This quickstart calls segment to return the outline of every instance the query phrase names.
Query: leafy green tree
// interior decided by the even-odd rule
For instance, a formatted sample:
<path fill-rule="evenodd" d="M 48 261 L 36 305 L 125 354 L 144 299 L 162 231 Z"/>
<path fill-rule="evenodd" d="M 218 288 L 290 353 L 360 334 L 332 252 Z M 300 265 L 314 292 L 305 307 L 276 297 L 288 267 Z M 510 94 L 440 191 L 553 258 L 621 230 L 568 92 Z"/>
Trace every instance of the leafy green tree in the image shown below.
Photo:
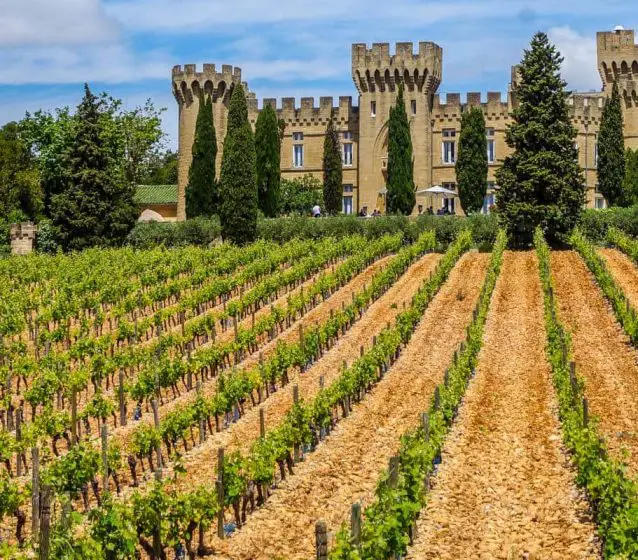
<path fill-rule="evenodd" d="M 388 138 L 388 155 L 387 172 L 388 176 L 387 189 L 387 207 L 388 213 L 409 215 L 412 211 L 416 202 L 413 175 L 413 154 L 410 128 L 404 102 L 403 83 L 399 87 L 396 105 L 390 111 Z"/>
<path fill-rule="evenodd" d="M 623 129 L 623 120 L 620 96 L 617 83 L 614 81 L 612 92 L 603 109 L 598 140 L 598 151 L 597 172 L 600 191 L 606 199 L 610 206 L 619 206 L 628 204 L 623 195 L 623 183 L 625 176 L 625 153 Z"/>
<path fill-rule="evenodd" d="M 323 195 L 326 214 L 335 215 L 341 211 L 342 203 L 343 181 L 343 164 L 341 154 L 341 145 L 338 134 L 332 117 L 328 123 L 324 141 L 323 154 Z"/>
<path fill-rule="evenodd" d="M 278 210 L 280 187 L 280 160 L 281 142 L 279 124 L 275 110 L 268 104 L 260 113 L 256 122 L 255 137 L 256 163 L 259 206 L 266 217 L 276 217 Z"/>
<path fill-rule="evenodd" d="M 541 226 L 549 240 L 556 241 L 575 226 L 581 213 L 585 198 L 585 185 L 577 159 L 577 151 L 574 144 L 576 133 L 569 116 L 565 83 L 560 76 L 560 66 L 563 59 L 544 33 L 537 33 L 532 40 L 530 49 L 526 50 L 520 67 L 521 83 L 517 88 L 516 93 L 519 103 L 512 113 L 513 123 L 507 128 L 506 143 L 513 149 L 513 153 L 505 159 L 502 167 L 496 175 L 500 189 L 497 199 L 497 207 L 501 224 L 509 231 L 511 241 L 518 246 L 529 246 L 532 242 L 534 231 L 537 225 Z"/>
<path fill-rule="evenodd" d="M 300 179 L 282 179 L 281 184 L 281 194 L 279 204 L 279 215 L 309 215 L 313 206 L 323 204 L 323 197 L 322 186 L 320 180 L 309 174 Z"/>
<path fill-rule="evenodd" d="M 103 126 L 103 102 L 91 93 L 89 87 L 85 84 L 85 95 L 77 110 L 73 138 L 63 162 L 64 173 L 60 191 L 52 195 L 50 213 L 62 245 L 66 249 L 78 250 L 97 245 L 107 245 L 121 242 L 135 223 L 137 211 L 133 198 L 134 193 L 133 186 L 125 181 L 123 174 L 114 174 L 113 156 L 108 140 L 109 130 Z"/>
<path fill-rule="evenodd" d="M 33 157 L 21 136 L 18 123 L 11 122 L 0 128 L 0 219 L 5 219 L 16 212 L 22 215 L 24 219 L 37 220 L 43 211 L 43 195 L 37 168 Z"/>
<path fill-rule="evenodd" d="M 481 210 L 487 189 L 487 179 L 488 169 L 487 146 L 485 120 L 483 112 L 479 107 L 473 107 L 462 115 L 458 157 L 456 164 L 456 173 L 459 196 L 462 208 L 466 214 L 476 213 Z"/>
<path fill-rule="evenodd" d="M 227 132 L 224 142 L 221 171 L 219 216 L 223 238 L 238 244 L 246 244 L 255 240 L 257 233 L 257 217 L 258 203 L 255 146 L 253 134 L 248 120 L 247 107 L 244 89 L 241 84 L 236 84 L 233 89 L 230 102 Z"/>
<path fill-rule="evenodd" d="M 210 96 L 205 99 L 203 93 L 200 98 L 194 141 L 192 149 L 192 161 L 189 171 L 189 179 L 185 194 L 186 204 L 186 217 L 193 218 L 199 216 L 210 216 L 214 214 L 216 209 L 216 183 L 215 179 L 216 169 L 217 144 L 213 118 L 212 100 Z"/>
<path fill-rule="evenodd" d="M 629 205 L 638 205 L 638 149 L 636 150 L 627 149 L 625 156 L 625 175 L 623 185 L 623 199 L 626 200 Z"/>
<path fill-rule="evenodd" d="M 178 183 L 178 153 L 170 150 L 155 155 L 151 158 L 140 179 L 140 184 L 151 185 L 173 185 Z"/>

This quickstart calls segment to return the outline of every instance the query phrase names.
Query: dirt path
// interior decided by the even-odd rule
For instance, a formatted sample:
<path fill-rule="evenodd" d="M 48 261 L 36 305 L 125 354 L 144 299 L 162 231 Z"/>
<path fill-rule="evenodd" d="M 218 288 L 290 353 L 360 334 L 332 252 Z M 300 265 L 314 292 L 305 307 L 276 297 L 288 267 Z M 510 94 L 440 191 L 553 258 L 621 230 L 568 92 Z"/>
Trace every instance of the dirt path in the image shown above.
<path fill-rule="evenodd" d="M 351 362 L 359 353 L 360 346 L 371 347 L 372 337 L 383 329 L 388 321 L 392 321 L 401 309 L 403 300 L 409 300 L 436 265 L 442 255 L 436 254 L 427 254 L 415 263 L 380 299 L 373 303 L 361 319 L 316 363 L 303 374 L 295 372 L 291 377 L 291 383 L 285 388 L 271 395 L 262 405 L 267 429 L 277 425 L 292 406 L 292 385 L 298 385 L 300 398 L 309 401 L 319 392 L 319 380 L 322 375 L 326 387 L 339 376 L 343 361 Z M 247 452 L 255 439 L 259 436 L 259 406 L 250 410 L 236 423 L 208 438 L 206 442 L 185 455 L 183 461 L 189 472 L 188 476 L 179 480 L 180 487 L 192 486 L 191 470 L 194 477 L 199 478 L 201 472 L 209 472 L 215 467 L 218 447 L 223 447 L 229 451 L 238 450 Z"/>
<path fill-rule="evenodd" d="M 574 356 L 578 371 L 585 378 L 585 392 L 588 398 L 591 412 L 600 418 L 600 428 L 613 455 L 629 464 L 631 476 L 638 474 L 638 374 L 637 353 L 630 345 L 628 338 L 616 320 L 611 309 L 581 258 L 575 252 L 553 252 L 552 257 L 552 267 L 560 318 L 572 334 Z M 610 267 L 616 278 L 617 269 Z"/>
<path fill-rule="evenodd" d="M 401 434 L 418 424 L 420 413 L 424 411 L 437 383 L 442 380 L 445 368 L 463 338 L 481 287 L 489 256 L 485 254 L 473 253 L 464 256 L 452 272 L 448 281 L 429 307 L 408 346 L 386 376 L 372 392 L 319 448 L 297 467 L 295 476 L 283 482 L 266 505 L 252 516 L 245 527 L 225 543 L 219 552 L 223 557 L 244 559 L 267 558 L 307 559 L 314 555 L 314 522 L 324 519 L 333 532 L 348 518 L 351 504 L 360 500 L 364 505 L 372 501 L 379 475 L 399 446 Z"/>
<path fill-rule="evenodd" d="M 603 257 L 609 270 L 618 284 L 623 290 L 629 299 L 632 307 L 638 307 L 638 269 L 626 255 L 617 249 L 607 249 L 603 248 L 598 251 Z"/>
<path fill-rule="evenodd" d="M 593 524 L 588 520 L 586 504 L 579 496 L 573 480 L 574 475 L 561 448 L 559 423 L 554 413 L 556 406 L 544 350 L 546 341 L 543 323 L 542 293 L 535 253 L 506 253 L 493 298 L 476 375 L 469 386 L 459 415 L 446 441 L 441 464 L 428 503 L 417 524 L 417 539 L 407 558 L 457 560 L 463 558 L 498 559 L 581 559 L 599 558 L 596 550 Z"/>

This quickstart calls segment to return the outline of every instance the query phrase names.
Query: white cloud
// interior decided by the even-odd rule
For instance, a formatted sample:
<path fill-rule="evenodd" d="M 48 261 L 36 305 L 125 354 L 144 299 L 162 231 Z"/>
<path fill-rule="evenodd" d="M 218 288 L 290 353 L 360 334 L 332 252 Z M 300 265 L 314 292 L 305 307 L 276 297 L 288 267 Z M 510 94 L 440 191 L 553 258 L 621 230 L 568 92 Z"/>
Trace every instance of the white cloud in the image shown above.
<path fill-rule="evenodd" d="M 91 82 L 121 83 L 139 81 L 149 79 L 170 79 L 171 58 L 162 51 L 153 51 L 136 54 L 124 45 L 116 44 L 75 48 L 61 46 L 46 48 L 28 48 L 0 50 L 0 84 L 57 84 Z"/>
<path fill-rule="evenodd" d="M 118 34 L 118 24 L 106 14 L 100 0 L 1 0 L 0 5 L 0 47 L 32 45 L 86 44 L 113 40 Z"/>
<path fill-rule="evenodd" d="M 553 42 L 564 57 L 562 69 L 562 75 L 571 90 L 578 91 L 601 90 L 601 83 L 597 68 L 597 52 L 595 36 L 582 35 L 568 26 L 551 28 L 548 33 L 549 38 Z"/>

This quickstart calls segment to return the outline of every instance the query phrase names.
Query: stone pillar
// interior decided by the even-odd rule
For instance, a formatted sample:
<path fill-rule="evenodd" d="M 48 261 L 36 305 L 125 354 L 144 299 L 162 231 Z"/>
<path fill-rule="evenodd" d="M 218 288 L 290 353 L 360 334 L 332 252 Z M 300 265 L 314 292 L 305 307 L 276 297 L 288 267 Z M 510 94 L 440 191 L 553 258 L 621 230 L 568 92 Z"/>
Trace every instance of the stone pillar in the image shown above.
<path fill-rule="evenodd" d="M 12 224 L 10 229 L 11 251 L 12 255 L 25 255 L 30 254 L 33 250 L 37 228 L 32 222 L 20 223 Z"/>

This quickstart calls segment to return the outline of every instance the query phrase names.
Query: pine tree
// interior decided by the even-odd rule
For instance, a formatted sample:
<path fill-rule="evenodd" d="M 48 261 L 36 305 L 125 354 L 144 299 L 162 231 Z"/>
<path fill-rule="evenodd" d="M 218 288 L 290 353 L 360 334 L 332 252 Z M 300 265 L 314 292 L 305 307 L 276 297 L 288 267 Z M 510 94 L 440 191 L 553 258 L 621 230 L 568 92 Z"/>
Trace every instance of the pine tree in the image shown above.
<path fill-rule="evenodd" d="M 599 189 L 610 206 L 624 205 L 628 203 L 623 198 L 623 182 L 625 175 L 625 154 L 623 130 L 623 120 L 619 90 L 616 82 L 614 82 L 611 96 L 604 105 L 598 140 L 598 156 L 597 169 Z"/>
<path fill-rule="evenodd" d="M 323 155 L 323 196 L 326 214 L 335 215 L 341 211 L 342 205 L 343 179 L 343 165 L 341 153 L 341 145 L 338 133 L 335 127 L 332 117 L 328 123 L 324 140 Z"/>
<path fill-rule="evenodd" d="M 236 84 L 232 92 L 229 110 L 227 133 L 224 142 L 221 172 L 219 213 L 223 238 L 238 244 L 245 244 L 255 240 L 257 233 L 257 218 L 258 202 L 255 147 L 253 134 L 248 119 L 245 93 L 241 84 Z"/>
<path fill-rule="evenodd" d="M 192 150 L 192 160 L 189 172 L 189 179 L 185 195 L 187 217 L 192 218 L 199 216 L 212 216 L 216 211 L 216 183 L 215 179 L 216 169 L 217 144 L 213 118 L 212 100 L 210 96 L 205 99 L 202 93 L 200 100 L 194 140 Z"/>
<path fill-rule="evenodd" d="M 488 167 L 486 129 L 483 111 L 477 107 L 473 107 L 462 115 L 458 157 L 456 164 L 456 173 L 459 196 L 462 208 L 466 214 L 476 213 L 481 210 L 487 189 L 487 181 Z"/>
<path fill-rule="evenodd" d="M 585 185 L 577 159 L 575 143 L 576 132 L 571 123 L 568 111 L 566 85 L 560 76 L 560 66 L 563 59 L 544 33 L 537 33 L 532 40 L 530 49 L 525 51 L 520 69 L 521 83 L 516 90 L 518 105 L 512 112 L 513 123 L 507 128 L 506 143 L 513 149 L 513 153 L 505 159 L 502 167 L 497 173 L 497 182 L 501 186 L 497 198 L 497 208 L 501 223 L 508 231 L 514 244 L 518 246 L 527 246 L 531 244 L 535 227 L 540 224 L 550 241 L 557 241 L 577 224 L 585 199 Z"/>
<path fill-rule="evenodd" d="M 412 145 L 409 124 L 404 102 L 403 84 L 400 84 L 395 107 L 390 109 L 388 140 L 388 155 L 387 172 L 388 176 L 387 189 L 387 213 L 409 215 L 412 211 L 416 202 L 413 175 L 413 166 Z"/>
<path fill-rule="evenodd" d="M 627 149 L 626 154 L 625 175 L 623 185 L 623 198 L 627 203 L 629 205 L 638 205 L 638 149 L 636 150 Z"/>
<path fill-rule="evenodd" d="M 256 122 L 255 141 L 258 192 L 259 200 L 259 207 L 266 217 L 275 217 L 278 213 L 280 189 L 280 149 L 281 145 L 279 123 L 275 110 L 268 104 L 260 113 Z"/>
<path fill-rule="evenodd" d="M 65 249 L 80 250 L 91 246 L 115 244 L 121 242 L 133 226 L 137 217 L 137 209 L 134 202 L 134 187 L 115 173 L 108 141 L 108 131 L 103 128 L 102 102 L 91 93 L 89 87 L 85 83 L 85 95 L 76 112 L 74 136 L 64 163 L 67 170 L 61 191 L 51 197 L 51 218 L 59 234 L 60 242 Z"/>

